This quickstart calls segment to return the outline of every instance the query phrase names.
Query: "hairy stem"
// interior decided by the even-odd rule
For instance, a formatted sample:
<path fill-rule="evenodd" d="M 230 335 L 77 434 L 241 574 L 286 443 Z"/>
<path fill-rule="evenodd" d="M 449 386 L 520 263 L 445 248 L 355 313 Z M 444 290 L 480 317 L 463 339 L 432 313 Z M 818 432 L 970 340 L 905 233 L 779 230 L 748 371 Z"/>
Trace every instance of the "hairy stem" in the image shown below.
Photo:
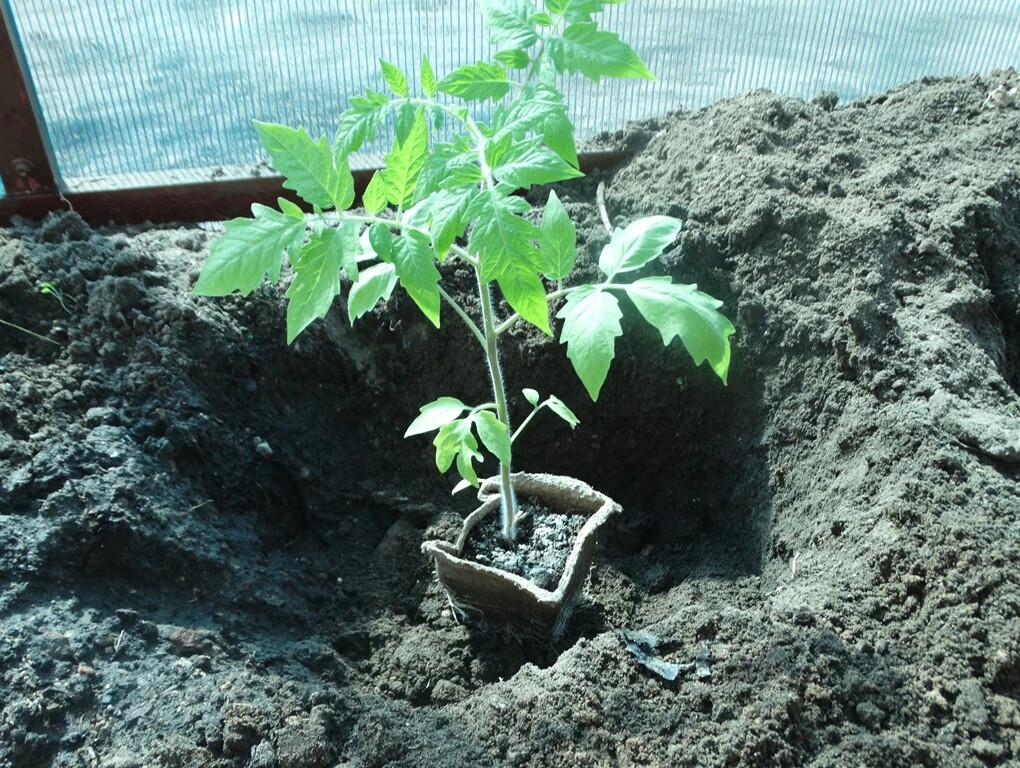
<path fill-rule="evenodd" d="M 510 425 L 504 384 L 500 367 L 495 329 L 495 321 L 489 284 L 478 274 L 479 295 L 481 302 L 486 355 L 498 418 L 510 433 Z M 511 461 L 500 462 L 500 500 L 503 537 L 509 542 L 514 542 L 516 535 L 516 524 L 517 508 L 515 496 L 511 481 Z"/>

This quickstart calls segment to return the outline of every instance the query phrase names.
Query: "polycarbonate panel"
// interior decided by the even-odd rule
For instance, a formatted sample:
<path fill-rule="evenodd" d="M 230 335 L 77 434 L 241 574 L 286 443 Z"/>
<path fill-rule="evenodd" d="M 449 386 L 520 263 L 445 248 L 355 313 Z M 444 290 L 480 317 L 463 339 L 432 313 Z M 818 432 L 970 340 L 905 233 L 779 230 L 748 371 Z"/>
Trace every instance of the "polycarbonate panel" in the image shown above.
<path fill-rule="evenodd" d="M 458 65 L 487 57 L 489 49 L 475 0 L 125 0 L 0 0 L 10 2 L 63 179 L 71 190 L 228 177 L 264 172 L 263 156 L 250 124 L 252 119 L 281 122 L 330 135 L 348 97 L 368 88 L 384 89 L 376 61 L 380 56 L 413 73 L 426 52 L 440 76 Z M 571 79 L 567 94 L 581 138 L 620 128 L 628 120 L 699 107 L 759 86 L 806 99 L 823 90 L 835 90 L 845 102 L 918 77 L 979 73 L 1020 63 L 1020 0 L 896 0 L 635 0 L 606 8 L 605 23 L 633 45 L 659 77 L 658 82 L 610 81 L 599 88 Z M 386 138 L 366 150 L 385 151 Z M 379 158 L 361 158 L 367 166 Z"/>

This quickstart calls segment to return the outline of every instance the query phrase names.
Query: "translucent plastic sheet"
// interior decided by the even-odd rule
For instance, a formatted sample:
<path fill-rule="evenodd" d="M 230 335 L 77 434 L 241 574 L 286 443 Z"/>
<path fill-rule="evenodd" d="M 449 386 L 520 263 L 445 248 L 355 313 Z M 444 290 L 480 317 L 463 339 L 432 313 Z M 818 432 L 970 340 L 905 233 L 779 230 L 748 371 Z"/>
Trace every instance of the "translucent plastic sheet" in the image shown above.
<path fill-rule="evenodd" d="M 384 89 L 376 61 L 382 57 L 413 73 L 425 52 L 440 76 L 460 64 L 488 56 L 489 46 L 473 0 L 123 0 L 1 0 L 11 6 L 64 184 L 71 190 L 242 176 L 267 172 L 251 123 L 252 118 L 306 126 L 311 132 L 331 134 L 348 96 L 369 88 Z M 606 8 L 606 24 L 634 46 L 658 76 L 658 82 L 613 81 L 598 88 L 581 82 L 569 85 L 568 96 L 581 139 L 623 127 L 627 120 L 696 108 L 758 86 L 807 98 L 823 90 L 835 90 L 843 103 L 922 76 L 982 73 L 1020 63 L 1020 0 L 897 0 L 637 0 Z M 384 137 L 366 152 L 384 151 L 389 137 Z"/>

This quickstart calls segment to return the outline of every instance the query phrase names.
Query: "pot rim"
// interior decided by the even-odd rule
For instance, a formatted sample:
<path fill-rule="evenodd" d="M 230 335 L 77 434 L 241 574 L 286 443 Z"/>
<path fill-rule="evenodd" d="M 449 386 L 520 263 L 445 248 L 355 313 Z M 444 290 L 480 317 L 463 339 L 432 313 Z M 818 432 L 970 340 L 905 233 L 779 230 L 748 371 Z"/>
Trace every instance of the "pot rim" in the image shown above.
<path fill-rule="evenodd" d="M 456 542 L 433 540 L 423 542 L 421 551 L 434 556 L 438 555 L 477 570 L 490 573 L 508 581 L 519 589 L 530 593 L 541 601 L 553 604 L 562 603 L 568 598 L 574 570 L 578 564 L 586 540 L 613 515 L 622 511 L 622 507 L 611 499 L 580 480 L 567 476 L 538 473 L 519 472 L 510 475 L 515 491 L 521 495 L 537 497 L 547 504 L 554 513 L 564 514 L 569 512 L 587 514 L 588 518 L 576 536 L 554 591 L 539 587 L 524 577 L 502 569 L 478 563 L 461 556 L 468 537 L 473 529 L 489 515 L 498 510 L 500 505 L 498 476 L 482 481 L 477 496 L 484 503 L 465 518 Z M 573 505 L 569 510 L 564 508 L 566 498 L 570 498 Z"/>

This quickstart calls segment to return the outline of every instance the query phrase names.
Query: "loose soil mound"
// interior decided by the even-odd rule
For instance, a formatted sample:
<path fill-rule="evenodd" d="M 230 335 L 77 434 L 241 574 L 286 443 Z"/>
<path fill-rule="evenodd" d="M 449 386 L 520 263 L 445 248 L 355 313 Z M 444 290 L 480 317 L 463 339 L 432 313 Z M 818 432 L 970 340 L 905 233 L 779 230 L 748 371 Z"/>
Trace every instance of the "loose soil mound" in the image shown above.
<path fill-rule="evenodd" d="M 685 219 L 680 247 L 662 258 L 669 273 L 723 298 L 738 331 L 728 389 L 628 313 L 625 336 L 597 410 L 590 405 L 557 343 L 517 330 L 504 358 L 509 382 L 562 396 L 583 421 L 573 434 L 550 416 L 527 435 L 517 469 L 570 474 L 595 485 L 626 508 L 605 539 L 584 606 L 559 647 L 523 646 L 457 626 L 418 546 L 424 537 L 452 537 L 470 504 L 433 472 L 428 441 L 399 438 L 420 404 L 442 394 L 487 400 L 475 353 L 451 316 L 439 333 L 404 299 L 350 329 L 341 306 L 288 349 L 281 285 L 244 299 L 199 300 L 188 295 L 212 235 L 198 228 L 92 231 L 70 214 L 0 232 L 0 316 L 51 336 L 58 346 L 0 327 L 0 766 L 280 766 L 1003 766 L 1020 761 L 1020 420 L 1020 110 L 981 110 L 985 92 L 993 80 L 922 81 L 836 111 L 760 92 L 638 127 L 619 139 L 638 150 L 632 162 L 560 190 L 590 262 L 605 238 L 591 203 L 595 181 L 606 180 L 615 222 L 661 212 Z M 636 662 L 617 635 L 618 627 L 649 632 L 662 659 L 699 669 L 670 684 Z M 43 280 L 60 286 L 68 311 L 37 289 Z M 451 267 L 450 278 L 468 293 L 469 277 Z"/>

